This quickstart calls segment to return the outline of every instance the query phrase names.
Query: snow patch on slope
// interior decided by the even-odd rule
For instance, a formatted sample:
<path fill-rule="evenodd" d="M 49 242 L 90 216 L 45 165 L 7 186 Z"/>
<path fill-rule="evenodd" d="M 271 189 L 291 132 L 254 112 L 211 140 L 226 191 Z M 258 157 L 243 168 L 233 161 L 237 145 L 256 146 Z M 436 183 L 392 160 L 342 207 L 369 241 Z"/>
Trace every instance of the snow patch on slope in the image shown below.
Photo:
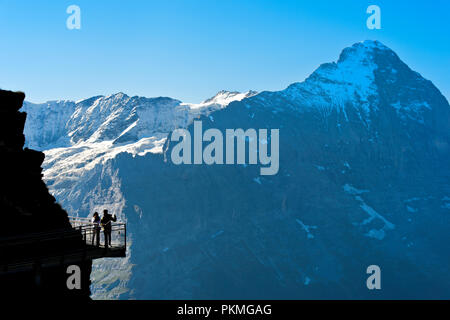
<path fill-rule="evenodd" d="M 371 207 L 364 201 L 360 195 L 369 192 L 368 190 L 361 190 L 354 187 L 348 184 L 343 186 L 344 191 L 349 194 L 354 196 L 355 200 L 360 201 L 360 208 L 370 216 L 360 223 L 356 224 L 359 226 L 364 226 L 368 225 L 373 221 L 377 219 L 383 223 L 383 227 L 378 229 L 370 229 L 367 233 L 363 234 L 368 237 L 374 238 L 378 240 L 383 240 L 386 234 L 386 231 L 395 229 L 395 225 L 390 222 L 384 217 Z"/>

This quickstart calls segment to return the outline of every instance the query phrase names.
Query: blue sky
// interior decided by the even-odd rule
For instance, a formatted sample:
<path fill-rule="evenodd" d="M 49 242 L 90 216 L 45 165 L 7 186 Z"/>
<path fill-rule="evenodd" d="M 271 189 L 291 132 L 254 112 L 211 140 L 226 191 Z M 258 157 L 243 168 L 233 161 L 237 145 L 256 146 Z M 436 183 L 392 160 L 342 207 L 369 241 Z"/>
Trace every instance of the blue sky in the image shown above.
<path fill-rule="evenodd" d="M 150 97 L 157 96 L 169 96 L 187 102 L 199 102 L 213 95 L 220 90 L 280 90 L 295 82 L 302 81 L 322 63 L 335 61 L 343 48 L 365 39 L 376 39 L 390 47 L 413 69 L 432 81 L 446 97 L 450 97 L 450 42 L 449 36 L 450 0 L 419 1 L 409 0 L 383 1 L 343 0 L 339 1 L 309 0 L 160 0 L 93 0 L 49 1 L 0 0 L 0 31 L 1 35 L 0 66 L 0 87 L 4 89 L 21 90 L 27 94 L 27 101 L 38 102 L 59 99 L 78 99 L 119 92 Z M 368 30 L 366 9 L 371 3 L 381 7 L 382 30 Z M 66 8 L 73 3 L 81 8 L 81 30 L 67 30 L 66 25 L 67 16 Z"/>

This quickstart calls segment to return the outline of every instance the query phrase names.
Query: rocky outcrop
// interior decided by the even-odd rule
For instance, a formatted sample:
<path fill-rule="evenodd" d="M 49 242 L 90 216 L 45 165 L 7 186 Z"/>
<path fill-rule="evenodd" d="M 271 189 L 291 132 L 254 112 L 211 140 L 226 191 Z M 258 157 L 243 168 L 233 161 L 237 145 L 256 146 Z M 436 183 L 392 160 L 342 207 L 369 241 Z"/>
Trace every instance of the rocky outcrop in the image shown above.
<path fill-rule="evenodd" d="M 44 160 L 44 154 L 27 148 L 23 149 L 25 140 L 23 132 L 27 113 L 19 112 L 25 97 L 24 93 L 0 90 L 0 243 L 2 250 L 2 254 L 0 258 L 3 266 L 11 262 L 21 263 L 26 259 L 34 260 L 52 252 L 59 252 L 63 250 L 75 250 L 81 248 L 84 244 L 80 237 L 69 240 L 50 240 L 43 243 L 37 243 L 27 240 L 23 246 L 12 245 L 14 239 L 29 237 L 38 233 L 47 233 L 60 232 L 65 230 L 69 232 L 73 231 L 66 213 L 50 194 L 42 178 L 42 170 L 41 166 Z M 50 268 L 41 268 L 37 259 L 33 270 L 10 273 L 5 270 L 0 270 L 0 281 L 2 294 L 6 293 L 11 297 L 17 296 L 44 297 L 82 297 L 89 298 L 89 292 L 91 261 L 80 262 L 82 281 L 82 289 L 72 291 L 67 289 L 66 282 L 68 276 L 66 272 L 68 266 L 64 265 Z"/>

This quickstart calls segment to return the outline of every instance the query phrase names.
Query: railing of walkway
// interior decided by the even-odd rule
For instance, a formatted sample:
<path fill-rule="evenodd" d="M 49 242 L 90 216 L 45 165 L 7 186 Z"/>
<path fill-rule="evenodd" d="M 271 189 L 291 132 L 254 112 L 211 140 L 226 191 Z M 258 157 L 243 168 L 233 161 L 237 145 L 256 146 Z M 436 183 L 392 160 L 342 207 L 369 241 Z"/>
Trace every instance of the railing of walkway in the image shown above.
<path fill-rule="evenodd" d="M 69 217 L 72 227 L 80 231 L 84 241 L 89 245 L 97 245 L 105 248 L 105 230 L 103 227 L 99 227 L 93 224 L 90 219 L 86 218 L 73 217 Z M 126 229 L 126 224 L 119 222 L 111 222 L 111 243 L 110 247 L 114 248 L 121 247 L 126 247 L 127 236 Z"/>
<path fill-rule="evenodd" d="M 66 260 L 71 257 L 76 257 L 73 259 L 83 259 L 89 255 L 93 258 L 98 258 L 118 255 L 110 255 L 119 252 L 125 255 L 126 245 L 126 223 L 113 223 L 111 226 L 111 246 L 107 246 L 112 250 L 98 250 L 96 236 L 100 235 L 98 247 L 105 248 L 104 235 L 104 231 L 96 227 L 87 219 L 71 218 L 73 228 L 56 230 L 47 232 L 27 234 L 8 237 L 0 238 L 0 273 L 16 268 L 25 268 L 30 265 L 38 264 L 46 261 L 54 264 L 55 260 L 62 264 Z M 91 255 L 95 252 L 95 256 Z"/>

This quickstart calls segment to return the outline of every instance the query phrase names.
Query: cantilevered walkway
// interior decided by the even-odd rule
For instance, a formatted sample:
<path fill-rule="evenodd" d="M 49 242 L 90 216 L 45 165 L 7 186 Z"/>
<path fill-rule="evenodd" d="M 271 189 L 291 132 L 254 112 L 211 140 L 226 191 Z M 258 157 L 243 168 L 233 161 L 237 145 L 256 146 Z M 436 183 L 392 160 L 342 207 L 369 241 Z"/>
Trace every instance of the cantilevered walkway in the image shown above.
<path fill-rule="evenodd" d="M 91 260 L 103 258 L 112 258 L 125 257 L 126 253 L 126 223 L 112 223 L 111 241 L 111 246 L 105 247 L 103 230 L 100 230 L 100 243 L 98 247 L 94 238 L 96 228 L 88 219 L 73 217 L 69 217 L 73 229 L 56 230 L 51 232 L 29 234 L 4 238 L 0 238 L 0 274 L 27 271 L 33 270 L 37 268 L 57 267 L 63 265 L 77 264 L 87 260 Z"/>

